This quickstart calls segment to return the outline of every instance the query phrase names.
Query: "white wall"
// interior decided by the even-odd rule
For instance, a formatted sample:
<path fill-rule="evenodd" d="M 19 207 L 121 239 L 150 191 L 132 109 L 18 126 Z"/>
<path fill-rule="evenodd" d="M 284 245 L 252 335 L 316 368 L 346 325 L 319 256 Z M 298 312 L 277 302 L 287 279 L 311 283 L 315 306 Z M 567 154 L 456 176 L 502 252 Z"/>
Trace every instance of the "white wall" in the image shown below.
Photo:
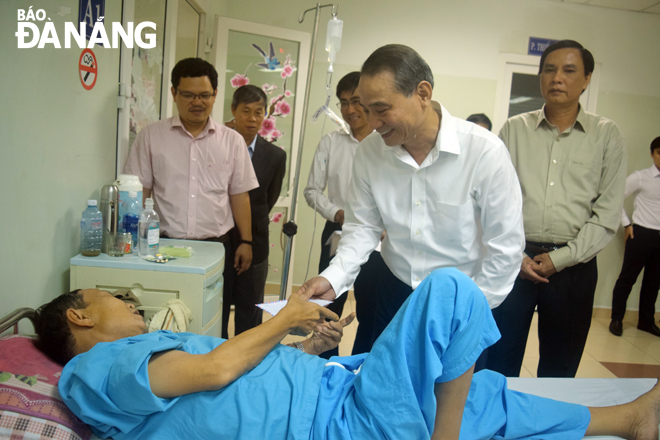
<path fill-rule="evenodd" d="M 18 307 L 36 307 L 69 289 L 69 259 L 78 253 L 80 217 L 88 199 L 98 199 L 101 186 L 114 181 L 119 50 L 93 48 L 99 67 L 99 74 L 94 88 L 90 91 L 83 90 L 78 75 L 78 60 L 83 49 L 53 49 L 52 45 L 43 49 L 18 49 L 15 34 L 17 30 L 17 9 L 44 9 L 58 31 L 64 30 L 64 21 L 77 22 L 78 4 L 77 0 L 33 1 L 3 0 L 0 4 L 0 103 L 0 193 L 2 249 L 0 253 L 0 317 Z M 105 22 L 120 21 L 120 2 L 107 1 Z M 59 16 L 60 7 L 71 8 L 71 15 Z"/>

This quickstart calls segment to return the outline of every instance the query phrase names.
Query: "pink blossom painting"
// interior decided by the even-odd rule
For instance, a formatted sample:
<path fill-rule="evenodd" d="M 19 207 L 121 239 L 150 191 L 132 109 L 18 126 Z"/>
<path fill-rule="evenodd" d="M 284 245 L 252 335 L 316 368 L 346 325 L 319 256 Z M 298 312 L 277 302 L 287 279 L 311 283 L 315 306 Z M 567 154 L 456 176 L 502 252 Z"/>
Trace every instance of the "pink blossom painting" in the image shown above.
<path fill-rule="evenodd" d="M 232 87 L 237 88 L 250 83 L 249 79 L 246 75 L 237 74 L 231 79 L 231 83 Z"/>

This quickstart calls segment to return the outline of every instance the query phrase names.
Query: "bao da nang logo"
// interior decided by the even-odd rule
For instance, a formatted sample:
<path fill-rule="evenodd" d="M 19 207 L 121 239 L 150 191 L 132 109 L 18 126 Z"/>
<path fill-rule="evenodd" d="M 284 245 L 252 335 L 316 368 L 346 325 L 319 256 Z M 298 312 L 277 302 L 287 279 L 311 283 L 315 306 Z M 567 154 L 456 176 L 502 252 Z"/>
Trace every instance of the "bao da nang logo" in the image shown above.
<path fill-rule="evenodd" d="M 87 33 L 87 22 L 83 21 L 79 23 L 64 22 L 64 44 L 62 45 L 54 24 L 43 9 L 33 11 L 31 5 L 28 10 L 18 9 L 18 28 L 16 33 L 18 48 L 40 48 L 51 47 L 59 49 L 63 47 L 71 48 L 72 39 L 79 48 L 93 48 L 96 43 L 106 48 L 118 48 L 121 41 L 125 44 L 127 48 L 133 48 L 134 44 L 143 49 L 156 48 L 156 33 L 142 33 L 145 28 L 156 30 L 156 24 L 148 21 L 139 23 L 135 27 L 133 22 L 128 22 L 126 30 L 120 22 L 111 22 L 111 44 L 101 16 L 94 23 L 90 34 Z M 43 23 L 43 28 L 38 27 L 37 23 Z"/>

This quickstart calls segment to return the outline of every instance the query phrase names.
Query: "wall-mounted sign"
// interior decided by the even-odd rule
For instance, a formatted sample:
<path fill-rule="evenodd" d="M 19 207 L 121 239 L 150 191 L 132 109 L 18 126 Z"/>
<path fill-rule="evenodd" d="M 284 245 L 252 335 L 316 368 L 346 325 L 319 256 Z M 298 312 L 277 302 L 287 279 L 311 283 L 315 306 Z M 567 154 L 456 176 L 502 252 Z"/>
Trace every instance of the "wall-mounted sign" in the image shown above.
<path fill-rule="evenodd" d="M 528 50 L 528 55 L 542 56 L 542 54 L 548 46 L 558 41 L 559 40 L 541 38 L 533 37 L 529 37 Z"/>
<path fill-rule="evenodd" d="M 79 61 L 79 66 L 78 66 L 81 83 L 85 90 L 91 90 L 94 86 L 96 82 L 98 71 L 97 59 L 91 49 L 84 49 L 81 54 Z"/>
<path fill-rule="evenodd" d="M 105 14 L 105 0 L 79 0 L 79 16 L 78 23 L 85 22 L 86 24 L 86 40 L 91 38 L 94 25 L 97 21 L 103 23 Z"/>

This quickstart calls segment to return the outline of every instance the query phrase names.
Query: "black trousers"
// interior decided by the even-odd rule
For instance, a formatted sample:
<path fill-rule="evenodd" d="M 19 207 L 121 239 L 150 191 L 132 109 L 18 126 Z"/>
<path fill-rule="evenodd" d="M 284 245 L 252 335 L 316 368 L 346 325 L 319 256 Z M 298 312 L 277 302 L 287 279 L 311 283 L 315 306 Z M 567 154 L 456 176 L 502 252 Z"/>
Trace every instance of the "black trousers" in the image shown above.
<path fill-rule="evenodd" d="M 380 253 L 373 251 L 368 260 L 362 267 L 361 271 L 354 284 L 354 291 L 356 302 L 356 313 L 359 324 L 352 352 L 353 355 L 371 351 L 372 346 L 391 321 L 400 308 L 413 291 L 412 287 L 398 279 L 387 266 L 383 260 Z"/>
<path fill-rule="evenodd" d="M 321 253 L 319 263 L 319 274 L 328 267 L 331 260 L 330 251 L 331 246 L 325 244 L 332 234 L 336 231 L 341 231 L 341 225 L 338 223 L 327 221 L 322 233 L 321 242 Z M 346 291 L 327 307 L 341 318 L 347 297 Z M 322 358 L 328 359 L 332 356 L 338 356 L 338 347 L 327 351 L 318 355 Z"/>
<path fill-rule="evenodd" d="M 655 305 L 660 287 L 660 231 L 643 227 L 638 225 L 633 225 L 633 234 L 634 238 L 630 238 L 626 241 L 623 265 L 618 279 L 613 290 L 612 309 L 612 320 L 623 320 L 625 314 L 627 300 L 634 285 L 642 269 L 644 269 L 639 301 L 639 310 L 638 325 L 649 326 L 655 323 Z"/>
<path fill-rule="evenodd" d="M 235 251 L 240 241 L 239 233 L 235 227 L 228 234 L 229 239 L 224 242 L 225 250 L 225 263 L 224 274 L 222 324 L 221 330 L 222 338 L 228 339 L 228 327 L 232 303 L 234 307 L 234 324 L 235 329 L 234 336 L 261 324 L 263 320 L 263 311 L 254 305 L 264 302 L 264 293 L 268 270 L 268 258 L 258 263 L 253 262 L 246 271 L 238 275 L 234 267 Z"/>
<path fill-rule="evenodd" d="M 332 234 L 336 231 L 341 231 L 342 229 L 340 223 L 327 221 L 322 232 L 321 243 L 321 250 L 319 264 L 319 274 L 328 267 L 330 262 L 333 258 L 330 255 L 331 246 L 325 244 Z"/>
<path fill-rule="evenodd" d="M 223 243 L 225 247 L 225 263 L 223 275 L 224 280 L 223 291 L 223 305 L 222 314 L 221 337 L 228 340 L 228 324 L 231 310 L 231 306 L 233 302 L 233 294 L 234 284 L 236 277 L 236 271 L 234 268 L 234 261 L 235 253 L 238 243 L 238 238 L 231 230 L 228 234 L 228 240 L 224 241 Z"/>
<path fill-rule="evenodd" d="M 261 324 L 263 320 L 263 310 L 255 306 L 264 302 L 264 294 L 266 281 L 268 273 L 268 259 L 252 265 L 244 272 L 235 276 L 233 283 L 233 303 L 235 307 L 235 313 L 234 317 L 235 327 L 235 336 Z"/>
<path fill-rule="evenodd" d="M 511 292 L 500 306 L 492 310 L 494 318 L 503 337 L 488 349 L 487 368 L 509 377 L 519 377 L 530 327 L 534 312 L 538 308 L 539 361 L 537 377 L 575 377 L 589 332 L 593 310 L 593 303 L 598 274 L 596 257 L 589 262 L 572 266 L 550 276 L 549 283 L 535 283 L 518 277 Z M 526 252 L 532 258 L 536 255 Z"/>

